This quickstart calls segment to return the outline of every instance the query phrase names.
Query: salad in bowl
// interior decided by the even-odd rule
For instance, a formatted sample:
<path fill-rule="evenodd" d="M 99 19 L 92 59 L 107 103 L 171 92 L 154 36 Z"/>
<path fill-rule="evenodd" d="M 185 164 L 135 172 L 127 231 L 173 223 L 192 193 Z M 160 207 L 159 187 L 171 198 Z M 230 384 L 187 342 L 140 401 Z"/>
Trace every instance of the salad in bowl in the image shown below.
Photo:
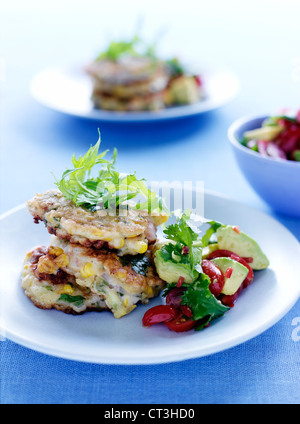
<path fill-rule="evenodd" d="M 269 117 L 263 121 L 261 127 L 244 132 L 242 137 L 241 144 L 265 157 L 269 157 L 275 159 L 282 159 L 300 162 L 300 110 L 295 114 L 281 114 Z"/>

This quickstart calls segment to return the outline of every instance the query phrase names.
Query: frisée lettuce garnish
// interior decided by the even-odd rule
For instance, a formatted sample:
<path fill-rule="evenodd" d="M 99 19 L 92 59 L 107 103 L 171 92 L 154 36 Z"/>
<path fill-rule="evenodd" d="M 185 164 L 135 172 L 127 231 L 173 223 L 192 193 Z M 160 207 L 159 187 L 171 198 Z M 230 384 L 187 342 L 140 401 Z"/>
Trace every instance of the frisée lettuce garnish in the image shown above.
<path fill-rule="evenodd" d="M 99 153 L 101 138 L 99 131 L 99 139 L 97 143 L 89 149 L 83 157 L 76 158 L 74 154 L 72 157 L 73 168 L 65 170 L 60 180 L 56 179 L 56 185 L 63 194 L 65 198 L 74 202 L 76 206 L 81 206 L 92 211 L 99 209 L 117 209 L 134 199 L 136 200 L 132 206 L 133 208 L 143 210 L 148 210 L 149 213 L 154 212 L 161 212 L 168 213 L 162 199 L 147 187 L 144 179 L 137 179 L 135 173 L 131 174 L 121 174 L 115 169 L 115 165 L 117 157 L 117 149 L 115 149 L 110 160 L 105 158 L 108 150 Z M 97 176 L 92 176 L 92 172 L 99 164 L 100 166 Z"/>

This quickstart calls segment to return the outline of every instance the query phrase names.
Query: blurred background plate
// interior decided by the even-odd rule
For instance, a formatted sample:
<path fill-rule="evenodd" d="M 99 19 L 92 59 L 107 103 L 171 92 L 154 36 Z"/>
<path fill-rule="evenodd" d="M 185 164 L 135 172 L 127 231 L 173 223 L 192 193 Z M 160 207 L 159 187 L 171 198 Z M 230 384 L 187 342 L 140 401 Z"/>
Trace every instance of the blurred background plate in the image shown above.
<path fill-rule="evenodd" d="M 222 317 L 211 323 L 210 327 L 200 332 L 174 333 L 161 324 L 145 329 L 142 325 L 142 318 L 147 309 L 162 302 L 161 297 L 151 300 L 148 306 L 140 305 L 130 314 L 117 321 L 110 312 L 91 312 L 78 316 L 68 315 L 56 310 L 42 310 L 35 307 L 25 295 L 21 287 L 20 277 L 23 258 L 35 245 L 48 244 L 50 238 L 43 225 L 34 225 L 31 216 L 23 206 L 0 216 L 0 231 L 3 242 L 0 246 L 1 259 L 5 265 L 0 268 L 0 277 L 2 324 L 2 335 L 17 343 L 40 352 L 63 358 L 93 363 L 120 364 L 147 364 L 164 363 L 205 356 L 233 347 L 260 334 L 277 322 L 289 311 L 299 298 L 300 289 L 297 277 L 300 273 L 299 257 L 300 253 L 299 242 L 286 228 L 273 218 L 249 206 L 214 193 L 206 193 L 204 199 L 205 217 L 233 225 L 239 225 L 241 229 L 257 240 L 270 260 L 270 268 L 256 272 L 254 282 L 240 295 L 234 307 Z M 274 345 L 267 346 L 273 354 Z"/>
<path fill-rule="evenodd" d="M 203 100 L 191 105 L 177 106 L 172 107 L 158 111 L 126 112 L 120 112 L 100 110 L 94 108 L 90 98 L 92 90 L 92 85 L 89 77 L 84 72 L 81 67 L 55 67 L 46 69 L 37 74 L 31 82 L 30 91 L 33 97 L 40 103 L 54 110 L 74 116 L 93 120 L 117 122 L 134 122 L 153 121 L 193 116 L 205 112 L 216 109 L 224 105 L 233 99 L 237 94 L 239 90 L 239 81 L 235 74 L 226 69 L 222 69 L 208 72 L 201 75 L 205 94 Z"/>

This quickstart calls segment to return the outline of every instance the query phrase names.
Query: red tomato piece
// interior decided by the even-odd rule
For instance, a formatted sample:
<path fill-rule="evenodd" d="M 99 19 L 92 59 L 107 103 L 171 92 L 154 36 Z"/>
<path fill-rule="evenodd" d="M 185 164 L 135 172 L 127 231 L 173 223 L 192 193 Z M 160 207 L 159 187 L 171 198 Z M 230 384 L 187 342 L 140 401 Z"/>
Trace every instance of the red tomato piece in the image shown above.
<path fill-rule="evenodd" d="M 246 261 L 246 260 L 241 257 L 233 252 L 226 250 L 225 250 L 220 249 L 213 252 L 212 252 L 208 255 L 208 259 L 213 259 L 219 257 L 230 257 L 235 260 L 239 262 L 243 265 L 247 267 L 248 271 L 248 274 L 243 283 L 244 288 L 248 286 L 253 280 L 254 275 L 253 272 L 252 268 L 250 266 Z"/>
<path fill-rule="evenodd" d="M 164 323 L 171 331 L 178 332 L 185 332 L 191 330 L 196 325 L 196 321 L 191 320 L 190 318 L 185 318 L 184 314 L 180 314 L 180 315 L 173 319 L 174 320 L 164 322 Z"/>
<path fill-rule="evenodd" d="M 226 278 L 230 278 L 233 272 L 233 268 L 231 267 L 230 267 L 226 269 L 225 276 Z"/>
<path fill-rule="evenodd" d="M 142 321 L 144 326 L 149 326 L 160 323 L 170 320 L 174 319 L 178 314 L 178 313 L 175 308 L 172 307 L 168 305 L 157 305 L 159 306 L 155 306 L 150 309 L 145 313 Z"/>
<path fill-rule="evenodd" d="M 214 259 L 220 257 L 229 257 L 233 254 L 235 254 L 231 251 L 222 249 L 218 249 L 210 253 L 207 257 L 208 260 Z"/>
<path fill-rule="evenodd" d="M 239 234 L 240 234 L 240 230 L 239 226 L 234 226 L 232 227 L 235 232 Z"/>
<path fill-rule="evenodd" d="M 241 292 L 243 288 L 243 285 L 241 285 L 237 292 L 233 295 L 222 295 L 220 299 L 223 304 L 231 308 L 234 306 L 234 303 L 237 298 Z"/>
<path fill-rule="evenodd" d="M 192 318 L 193 314 L 192 310 L 191 309 L 188 305 L 181 305 L 181 311 L 186 317 L 191 318 Z"/>
<path fill-rule="evenodd" d="M 252 258 L 254 257 L 243 257 L 244 260 L 248 263 L 252 263 L 254 259 Z"/>
<path fill-rule="evenodd" d="M 252 283 L 254 276 L 253 270 L 252 269 L 248 263 L 242 258 L 239 256 L 235 254 L 233 254 L 232 253 L 231 258 L 237 261 L 243 265 L 248 269 L 248 274 L 245 279 L 243 283 L 243 287 L 245 288 Z"/>
<path fill-rule="evenodd" d="M 194 77 L 196 82 L 199 87 L 201 87 L 203 84 L 201 77 L 198 75 L 197 75 Z"/>
<path fill-rule="evenodd" d="M 209 289 L 212 294 L 217 297 L 221 292 L 223 288 L 225 283 L 225 279 L 223 274 L 220 268 L 215 264 L 209 260 L 205 259 L 203 260 L 202 261 L 202 268 L 204 273 L 210 278 L 211 282 L 210 286 L 209 284 Z"/>

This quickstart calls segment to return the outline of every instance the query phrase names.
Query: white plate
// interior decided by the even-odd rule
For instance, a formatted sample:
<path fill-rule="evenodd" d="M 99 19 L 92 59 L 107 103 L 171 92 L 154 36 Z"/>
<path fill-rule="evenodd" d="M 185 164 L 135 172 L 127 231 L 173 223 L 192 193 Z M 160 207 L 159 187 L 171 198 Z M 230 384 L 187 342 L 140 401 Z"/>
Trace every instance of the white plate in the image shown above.
<path fill-rule="evenodd" d="M 73 116 L 96 120 L 119 122 L 153 121 L 192 116 L 215 109 L 227 103 L 235 97 L 239 89 L 239 83 L 237 77 L 229 71 L 225 70 L 208 72 L 203 78 L 206 95 L 204 99 L 195 104 L 191 105 L 171 107 L 160 111 L 124 112 L 105 111 L 94 108 L 90 98 L 92 90 L 92 85 L 89 77 L 78 67 L 71 68 L 65 67 L 55 67 L 43 71 L 34 77 L 30 86 L 30 91 L 33 97 L 40 103 L 50 108 Z"/>
<path fill-rule="evenodd" d="M 285 315 L 297 301 L 300 295 L 299 280 L 294 277 L 300 275 L 299 257 L 300 253 L 300 245 L 291 233 L 274 219 L 248 206 L 212 193 L 205 193 L 205 215 L 225 223 L 237 225 L 258 241 L 270 259 L 270 268 L 256 273 L 254 282 L 241 295 L 232 309 L 206 329 L 200 332 L 192 331 L 180 334 L 171 332 L 163 324 L 143 329 L 142 318 L 147 309 L 162 301 L 158 298 L 152 301 L 146 306 L 140 305 L 130 314 L 116 321 L 110 312 L 92 312 L 79 316 L 68 315 L 56 310 L 41 310 L 35 307 L 25 295 L 20 286 L 20 272 L 24 254 L 37 244 L 48 243 L 49 239 L 44 226 L 34 224 L 30 215 L 22 206 L 5 214 L 0 217 L 1 250 L 0 288 L 1 286 L 2 335 L 22 345 L 44 353 L 64 358 L 94 363 L 117 364 L 146 364 L 163 363 L 199 357 L 215 353 L 230 348 L 248 340 L 268 329 Z"/>

